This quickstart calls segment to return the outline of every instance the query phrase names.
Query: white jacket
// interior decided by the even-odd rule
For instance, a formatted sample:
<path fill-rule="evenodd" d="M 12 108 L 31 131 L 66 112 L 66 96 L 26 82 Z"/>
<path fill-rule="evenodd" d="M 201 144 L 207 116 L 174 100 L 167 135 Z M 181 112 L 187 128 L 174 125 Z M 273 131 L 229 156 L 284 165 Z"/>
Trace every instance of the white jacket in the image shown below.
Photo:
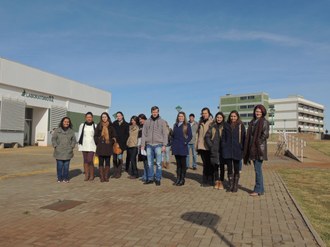
<path fill-rule="evenodd" d="M 89 125 L 85 125 L 84 132 L 83 140 L 83 144 L 81 146 L 79 143 L 78 148 L 79 151 L 94 152 L 96 151 L 96 147 L 94 139 L 94 129 L 93 125 L 87 126 Z M 79 140 L 81 135 L 84 124 L 85 123 L 82 123 L 79 128 L 78 136 L 78 140 Z M 96 125 L 95 123 L 95 127 L 96 129 Z"/>

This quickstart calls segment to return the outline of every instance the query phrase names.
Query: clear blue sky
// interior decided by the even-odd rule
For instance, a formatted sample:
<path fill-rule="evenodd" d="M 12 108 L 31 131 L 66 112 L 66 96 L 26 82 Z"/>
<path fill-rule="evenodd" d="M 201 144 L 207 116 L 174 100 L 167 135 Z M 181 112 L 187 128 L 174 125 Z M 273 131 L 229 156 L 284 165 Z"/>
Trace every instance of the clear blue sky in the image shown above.
<path fill-rule="evenodd" d="M 83 0 L 31 0 L 27 1 L 9 0 L 0 0 L 0 56 L 103 89 L 112 92 L 113 98 L 110 113 L 120 110 L 124 112 L 126 117 L 143 112 L 149 114 L 151 105 L 159 105 L 162 117 L 170 122 L 174 121 L 176 114 L 175 107 L 180 104 L 187 113 L 193 112 L 198 115 L 202 107 L 209 106 L 214 114 L 219 103 L 219 97 L 228 93 L 268 92 L 272 98 L 281 98 L 293 94 L 299 94 L 310 100 L 323 104 L 327 107 L 327 124 L 326 128 L 330 128 L 329 114 L 330 74 L 330 0 L 307 1 L 299 0 L 257 1 L 185 0 L 112 1 L 108 0 L 89 1 Z"/>

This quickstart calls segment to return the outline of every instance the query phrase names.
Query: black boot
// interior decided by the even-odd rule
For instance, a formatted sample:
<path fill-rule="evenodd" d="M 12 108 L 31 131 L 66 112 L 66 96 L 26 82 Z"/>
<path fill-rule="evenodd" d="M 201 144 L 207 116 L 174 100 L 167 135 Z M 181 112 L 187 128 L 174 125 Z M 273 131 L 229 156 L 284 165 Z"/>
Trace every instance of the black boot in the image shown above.
<path fill-rule="evenodd" d="M 177 186 L 178 185 L 179 185 L 181 178 L 181 167 L 178 163 L 177 166 L 177 172 L 176 170 L 177 177 L 176 181 L 172 184 Z"/>
<path fill-rule="evenodd" d="M 206 186 L 207 182 L 207 177 L 204 173 L 203 176 L 201 186 L 204 187 Z"/>
<path fill-rule="evenodd" d="M 233 187 L 232 192 L 237 192 L 238 190 L 238 184 L 240 176 L 239 174 L 235 174 L 234 177 L 234 183 Z"/>
<path fill-rule="evenodd" d="M 228 186 L 226 191 L 229 192 L 231 192 L 233 188 L 234 181 L 233 180 L 233 176 L 234 175 L 230 174 L 228 176 Z"/>
<path fill-rule="evenodd" d="M 186 167 L 182 167 L 184 168 L 181 168 L 181 172 L 180 181 L 178 185 L 179 186 L 183 186 L 185 183 L 186 169 Z"/>

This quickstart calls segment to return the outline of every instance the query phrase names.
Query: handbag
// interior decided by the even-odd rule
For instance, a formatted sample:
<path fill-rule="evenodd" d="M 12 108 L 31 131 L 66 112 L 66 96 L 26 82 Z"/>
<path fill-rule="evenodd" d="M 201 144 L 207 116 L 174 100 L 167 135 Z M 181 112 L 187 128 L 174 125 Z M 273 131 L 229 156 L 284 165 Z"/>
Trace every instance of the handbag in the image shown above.
<path fill-rule="evenodd" d="M 94 154 L 93 159 L 93 164 L 96 166 L 100 165 L 99 164 L 99 159 L 98 155 Z"/>
<path fill-rule="evenodd" d="M 113 153 L 117 155 L 122 153 L 122 148 L 121 150 L 120 146 L 118 142 L 115 142 L 113 145 Z"/>

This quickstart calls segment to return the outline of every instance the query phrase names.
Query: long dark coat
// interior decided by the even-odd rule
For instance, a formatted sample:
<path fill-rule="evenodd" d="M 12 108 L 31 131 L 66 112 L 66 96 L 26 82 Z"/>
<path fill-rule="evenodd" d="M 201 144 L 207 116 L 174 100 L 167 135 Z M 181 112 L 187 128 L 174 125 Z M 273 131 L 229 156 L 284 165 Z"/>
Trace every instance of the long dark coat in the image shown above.
<path fill-rule="evenodd" d="M 221 140 L 221 144 L 222 154 L 223 158 L 226 159 L 241 160 L 243 158 L 243 154 L 245 138 L 245 133 L 246 133 L 244 125 L 242 122 L 236 124 L 236 125 L 233 129 L 230 124 L 226 122 L 224 125 L 223 135 Z"/>
<path fill-rule="evenodd" d="M 172 154 L 174 155 L 187 156 L 188 154 L 188 145 L 192 138 L 192 132 L 190 124 L 187 124 L 187 136 L 184 135 L 183 128 L 183 124 L 180 126 L 177 125 L 179 124 L 175 124 L 173 128 L 172 139 Z"/>
<path fill-rule="evenodd" d="M 205 142 L 211 154 L 211 163 L 212 165 L 225 163 L 224 162 L 222 157 L 221 142 L 222 135 L 223 129 L 223 124 L 219 125 L 215 123 L 209 127 L 209 129 L 205 136 Z"/>
<path fill-rule="evenodd" d="M 127 149 L 127 140 L 129 137 L 129 124 L 124 120 L 120 126 L 119 123 L 117 120 L 113 122 L 113 126 L 117 135 L 117 141 L 119 145 L 122 150 L 123 151 Z"/>
<path fill-rule="evenodd" d="M 111 156 L 113 153 L 113 146 L 114 142 L 113 138 L 117 138 L 116 132 L 112 125 L 110 123 L 108 127 L 109 137 L 110 143 L 106 143 L 103 137 L 101 137 L 102 132 L 102 128 L 101 124 L 98 124 L 95 131 L 94 138 L 96 146 L 96 154 L 102 156 Z"/>

